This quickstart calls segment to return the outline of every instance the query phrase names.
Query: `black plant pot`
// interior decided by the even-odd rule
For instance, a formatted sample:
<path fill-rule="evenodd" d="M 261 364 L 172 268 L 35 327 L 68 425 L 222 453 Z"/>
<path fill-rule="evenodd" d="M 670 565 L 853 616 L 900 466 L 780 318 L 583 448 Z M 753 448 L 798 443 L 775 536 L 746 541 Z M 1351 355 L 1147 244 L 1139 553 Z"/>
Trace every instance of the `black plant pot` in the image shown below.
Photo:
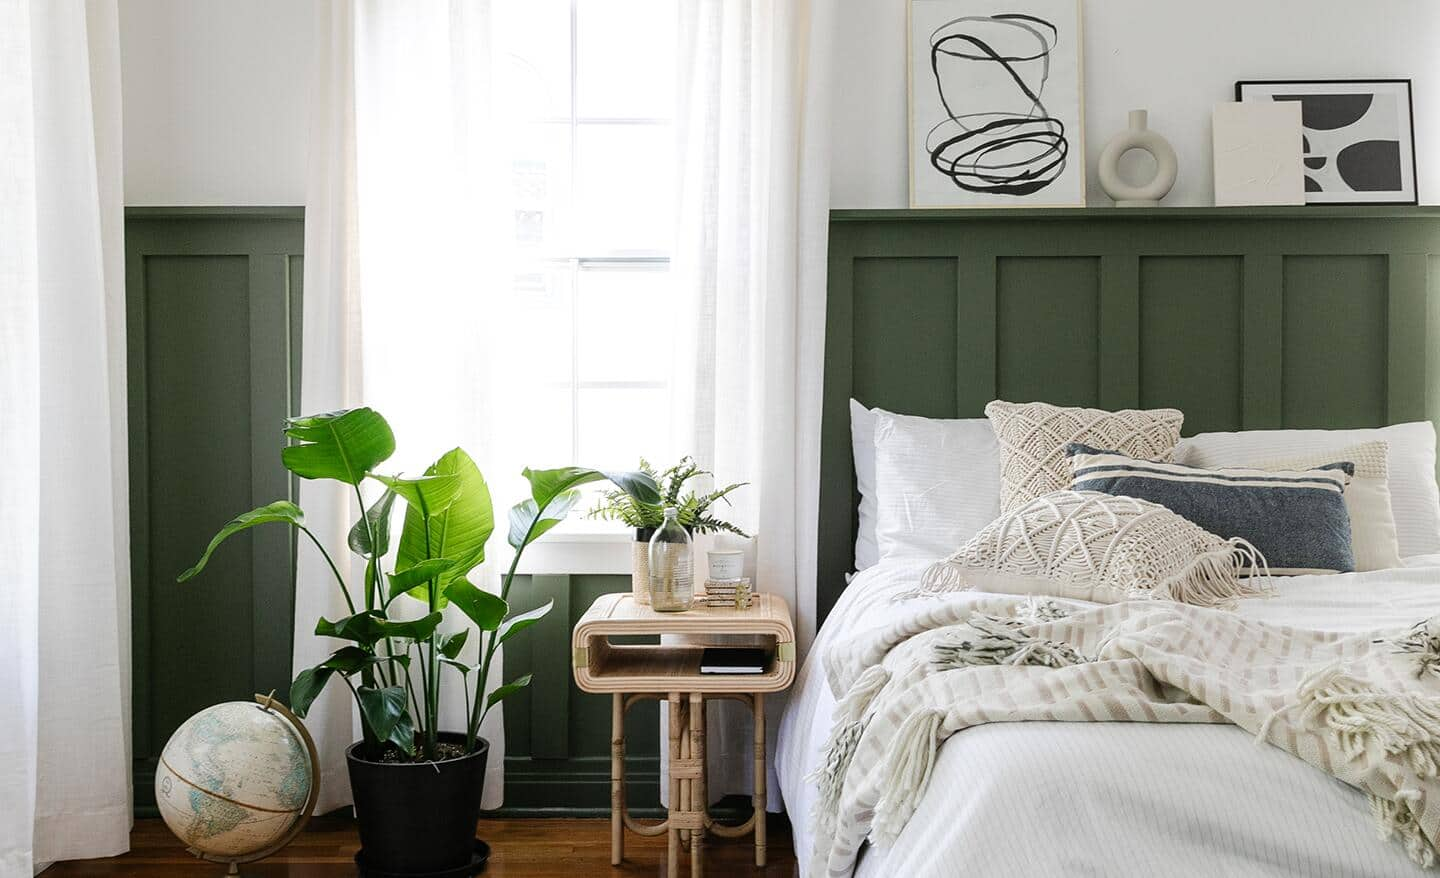
<path fill-rule="evenodd" d="M 362 874 L 409 876 L 469 875 L 483 867 L 483 860 L 477 861 L 476 824 L 479 816 L 489 743 L 481 738 L 478 750 L 459 758 L 437 762 L 401 763 L 372 762 L 358 757 L 359 741 L 345 751 L 362 849 L 356 860 L 362 864 Z M 464 745 L 464 734 L 441 732 L 439 740 Z"/>

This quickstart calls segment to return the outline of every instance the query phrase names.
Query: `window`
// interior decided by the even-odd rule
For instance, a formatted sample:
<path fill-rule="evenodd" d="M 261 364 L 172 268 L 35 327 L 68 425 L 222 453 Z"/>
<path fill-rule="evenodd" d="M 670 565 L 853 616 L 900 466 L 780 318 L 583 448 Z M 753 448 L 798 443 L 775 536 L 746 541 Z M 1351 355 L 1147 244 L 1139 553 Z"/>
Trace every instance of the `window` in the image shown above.
<path fill-rule="evenodd" d="M 500 66 L 496 108 L 510 124 L 509 161 L 515 254 L 513 319 L 546 335 L 547 362 L 523 364 L 543 389 L 529 405 L 547 428 L 533 430 L 526 460 L 633 469 L 640 454 L 658 462 L 669 460 L 669 270 L 673 208 L 673 136 L 676 5 L 672 0 L 503 0 L 494 7 L 495 49 Z"/>

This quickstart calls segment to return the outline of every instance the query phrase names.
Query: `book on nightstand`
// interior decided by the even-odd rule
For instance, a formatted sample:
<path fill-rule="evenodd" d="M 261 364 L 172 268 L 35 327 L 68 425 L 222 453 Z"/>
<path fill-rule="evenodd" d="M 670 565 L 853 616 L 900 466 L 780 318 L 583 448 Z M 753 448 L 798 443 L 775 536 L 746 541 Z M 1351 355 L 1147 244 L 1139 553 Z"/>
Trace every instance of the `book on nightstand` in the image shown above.
<path fill-rule="evenodd" d="M 703 652 L 700 670 L 702 674 L 764 674 L 767 655 L 765 649 L 742 647 L 706 647 Z"/>

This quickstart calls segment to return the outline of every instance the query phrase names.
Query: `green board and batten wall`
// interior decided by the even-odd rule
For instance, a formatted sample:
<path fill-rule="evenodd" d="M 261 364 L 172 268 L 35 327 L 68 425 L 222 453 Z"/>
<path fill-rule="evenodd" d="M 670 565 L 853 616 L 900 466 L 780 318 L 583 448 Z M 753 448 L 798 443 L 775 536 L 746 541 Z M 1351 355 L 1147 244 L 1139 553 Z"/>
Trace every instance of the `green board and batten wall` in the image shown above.
<path fill-rule="evenodd" d="M 1440 350 L 1440 208 L 1305 207 L 951 211 L 834 211 L 830 223 L 825 395 L 823 400 L 818 603 L 822 619 L 841 591 L 853 557 L 856 499 L 850 445 L 848 398 L 900 412 L 947 418 L 983 416 L 984 404 L 995 398 L 1111 408 L 1173 406 L 1186 412 L 1185 432 L 1271 428 L 1344 428 L 1420 420 L 1440 416 Z"/>
<path fill-rule="evenodd" d="M 304 230 L 301 208 L 130 208 L 126 215 L 133 602 L 135 775 L 137 813 L 153 814 L 153 774 L 157 756 L 177 724 L 204 706 L 275 689 L 285 694 L 290 683 L 294 544 L 285 528 L 260 528 L 232 537 L 202 577 L 181 587 L 173 577 L 191 564 L 218 527 L 239 511 L 293 494 L 294 486 L 279 460 L 282 420 L 298 411 Z M 626 576 L 533 576 L 518 583 L 522 611 L 555 598 L 556 608 L 531 634 L 506 646 L 507 675 L 535 674 L 534 686 L 507 702 L 507 813 L 601 814 L 609 803 L 609 700 L 585 696 L 572 686 L 569 665 L 569 628 L 599 594 L 630 587 Z M 658 813 L 658 713 L 649 702 L 630 712 L 631 794 L 638 810 Z"/>
<path fill-rule="evenodd" d="M 1434 417 L 1440 410 L 1436 373 L 1440 323 L 1440 210 L 1425 208 L 1293 209 L 838 211 L 832 213 L 822 436 L 819 605 L 823 614 L 840 593 L 853 551 L 855 497 L 846 402 L 850 396 L 894 410 L 938 417 L 978 416 L 994 397 L 1110 407 L 1173 405 L 1187 412 L 1186 432 L 1250 428 L 1364 426 Z M 232 514 L 294 490 L 278 461 L 279 423 L 297 402 L 303 221 L 299 209 L 128 210 L 127 282 L 130 310 L 132 521 L 134 564 L 136 806 L 146 812 L 155 757 L 177 723 L 207 704 L 289 686 L 293 546 L 283 531 L 258 530 L 234 539 L 204 578 L 182 589 L 172 579 Z M 528 603 L 556 598 L 556 610 L 528 637 L 507 648 L 507 673 L 535 673 L 535 687 L 507 705 L 507 812 L 601 814 L 608 806 L 608 701 L 578 693 L 569 674 L 568 629 L 597 594 L 628 588 L 626 576 L 536 576 L 522 587 Z M 658 773 L 655 705 L 647 703 L 628 717 L 633 802 L 654 806 Z"/>

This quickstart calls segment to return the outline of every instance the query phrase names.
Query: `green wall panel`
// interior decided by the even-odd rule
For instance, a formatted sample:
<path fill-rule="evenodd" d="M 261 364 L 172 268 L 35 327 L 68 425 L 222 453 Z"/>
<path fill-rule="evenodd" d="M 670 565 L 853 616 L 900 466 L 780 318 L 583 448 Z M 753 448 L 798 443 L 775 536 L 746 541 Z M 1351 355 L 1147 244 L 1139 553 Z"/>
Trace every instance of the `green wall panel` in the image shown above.
<path fill-rule="evenodd" d="M 1003 257 L 996 260 L 997 397 L 1013 401 L 1052 400 L 1058 404 L 1091 405 L 1099 404 L 1100 319 L 1100 260 L 1096 257 Z"/>
<path fill-rule="evenodd" d="M 954 408 L 955 376 L 927 364 L 955 363 L 957 346 L 955 293 L 958 275 L 954 259 L 858 259 L 854 267 L 854 297 L 856 396 L 864 402 L 883 391 L 902 411 L 939 417 Z"/>
<path fill-rule="evenodd" d="M 817 602 L 822 618 L 842 589 L 854 550 L 855 496 L 846 400 L 853 394 L 870 405 L 938 417 L 976 417 L 993 397 L 1107 407 L 1174 406 L 1187 412 L 1185 432 L 1301 426 L 1352 427 L 1440 417 L 1440 310 L 1436 260 L 1440 253 L 1440 208 L 1311 207 L 1297 208 L 1020 209 L 993 211 L 892 210 L 831 212 L 822 438 Z M 954 326 L 955 346 L 936 336 Z"/>
<path fill-rule="evenodd" d="M 290 676 L 294 543 L 284 528 L 262 528 L 228 540 L 201 577 L 183 586 L 173 580 L 196 559 L 215 531 L 238 512 L 292 494 L 291 480 L 279 462 L 281 428 L 298 395 L 298 292 L 304 229 L 300 211 L 292 209 L 196 210 L 130 209 L 126 215 L 126 264 L 130 453 L 135 782 L 137 810 L 153 810 L 153 765 L 177 724 L 204 706 L 271 690 L 287 692 Z"/>
<path fill-rule="evenodd" d="M 1388 351 L 1388 291 L 1386 258 L 1374 255 L 1331 255 L 1323 256 L 1287 256 L 1283 261 L 1283 421 L 1286 427 L 1358 427 L 1385 422 L 1387 409 Z"/>
<path fill-rule="evenodd" d="M 1240 429 L 1243 422 L 1243 260 L 1238 257 L 1148 256 L 1139 258 L 1140 335 L 1139 344 L 1141 382 L 1139 404 L 1143 407 L 1175 406 L 1186 412 L 1185 433 Z"/>

